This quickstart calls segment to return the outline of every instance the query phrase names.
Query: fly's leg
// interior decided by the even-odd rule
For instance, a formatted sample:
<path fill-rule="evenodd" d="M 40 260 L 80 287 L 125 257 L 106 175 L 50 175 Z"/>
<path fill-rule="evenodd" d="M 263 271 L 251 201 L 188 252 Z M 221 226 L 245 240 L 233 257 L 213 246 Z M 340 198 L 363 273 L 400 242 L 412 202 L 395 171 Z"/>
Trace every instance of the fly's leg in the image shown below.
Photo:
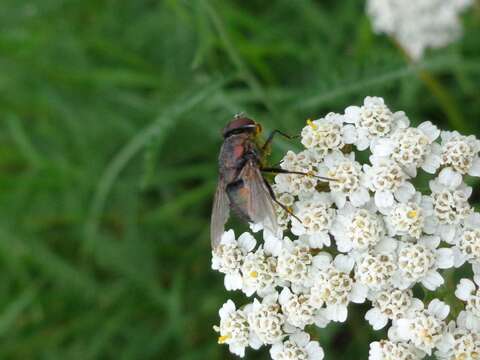
<path fill-rule="evenodd" d="M 261 168 L 261 171 L 270 173 L 285 174 L 296 174 L 301 175 L 314 177 L 322 180 L 326 182 L 327 181 L 335 181 L 335 179 L 315 175 L 312 173 L 306 172 L 292 171 L 280 168 L 275 168 L 267 167 L 265 168 Z"/>
<path fill-rule="evenodd" d="M 297 135 L 295 136 L 293 136 L 289 135 L 279 130 L 273 130 L 269 135 L 266 141 L 262 147 L 262 151 L 267 151 L 267 150 L 271 144 L 275 135 L 277 134 L 281 135 L 290 140 L 295 139 L 301 137 Z"/>
<path fill-rule="evenodd" d="M 275 194 L 270 184 L 264 179 L 264 181 L 271 197 L 273 201 L 277 204 L 286 212 L 296 219 L 301 223 L 303 223 L 302 220 L 297 217 L 292 211 L 292 210 L 285 205 L 283 204 L 277 199 Z"/>

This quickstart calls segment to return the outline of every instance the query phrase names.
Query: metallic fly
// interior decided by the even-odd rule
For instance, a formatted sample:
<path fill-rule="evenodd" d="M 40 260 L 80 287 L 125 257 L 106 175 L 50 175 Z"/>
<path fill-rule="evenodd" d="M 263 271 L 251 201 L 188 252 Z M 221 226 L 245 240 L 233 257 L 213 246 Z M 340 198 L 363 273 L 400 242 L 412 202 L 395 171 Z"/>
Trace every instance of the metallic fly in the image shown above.
<path fill-rule="evenodd" d="M 275 209 L 273 203 L 275 202 L 290 214 L 292 212 L 278 201 L 270 185 L 263 176 L 261 172 L 278 173 L 291 173 L 310 176 L 315 175 L 278 168 L 266 167 L 266 156 L 274 136 L 278 133 L 290 139 L 291 137 L 277 130 L 273 131 L 265 142 L 261 145 L 260 136 L 262 129 L 260 124 L 240 114 L 235 116 L 226 126 L 223 131 L 224 140 L 219 157 L 219 176 L 218 183 L 214 198 L 211 221 L 211 240 L 213 250 L 218 246 L 231 210 L 236 215 L 245 222 L 263 223 L 264 227 L 276 235 L 278 228 Z"/>

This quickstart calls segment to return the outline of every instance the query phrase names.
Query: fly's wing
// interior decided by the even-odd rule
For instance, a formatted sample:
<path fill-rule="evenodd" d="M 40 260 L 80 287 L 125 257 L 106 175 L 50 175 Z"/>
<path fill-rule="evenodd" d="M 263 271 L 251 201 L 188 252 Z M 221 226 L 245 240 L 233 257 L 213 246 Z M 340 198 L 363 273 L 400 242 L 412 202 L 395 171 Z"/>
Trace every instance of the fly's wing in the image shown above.
<path fill-rule="evenodd" d="M 249 199 L 247 203 L 248 205 L 246 210 L 251 220 L 255 223 L 262 223 L 264 227 L 274 234 L 278 234 L 278 224 L 275 209 L 273 205 L 273 194 L 265 182 L 260 170 L 253 160 L 249 160 L 245 165 L 239 177 L 243 180 L 245 187 L 249 189 Z"/>
<path fill-rule="evenodd" d="M 212 249 L 215 249 L 219 244 L 222 236 L 224 232 L 224 228 L 229 216 L 229 201 L 225 191 L 225 185 L 223 179 L 220 178 L 215 192 L 213 205 L 211 219 L 211 229 L 210 227 L 211 241 Z"/>

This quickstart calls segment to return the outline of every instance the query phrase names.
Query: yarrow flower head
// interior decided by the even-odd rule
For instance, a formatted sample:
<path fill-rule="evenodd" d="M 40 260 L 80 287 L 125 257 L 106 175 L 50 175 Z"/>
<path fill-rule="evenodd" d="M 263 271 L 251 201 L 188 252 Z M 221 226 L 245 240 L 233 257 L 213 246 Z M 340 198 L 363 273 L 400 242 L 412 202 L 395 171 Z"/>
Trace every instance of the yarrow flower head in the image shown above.
<path fill-rule="evenodd" d="M 365 173 L 363 173 L 361 164 L 355 161 L 353 152 L 347 156 L 338 151 L 326 155 L 323 164 L 319 166 L 318 174 L 326 178 L 332 179 L 329 183 L 332 198 L 339 209 L 345 206 L 347 199 L 350 200 L 351 204 L 357 207 L 365 205 L 370 199 L 370 195 L 366 183 Z"/>
<path fill-rule="evenodd" d="M 456 257 L 456 267 L 463 265 L 467 261 L 478 266 L 480 265 L 480 214 L 475 213 L 468 216 L 465 220 L 463 226 L 457 236 L 453 238 L 449 238 L 451 244 L 455 245 L 454 249 Z"/>
<path fill-rule="evenodd" d="M 315 192 L 315 188 L 318 182 L 317 178 L 313 176 L 300 176 L 297 174 L 280 174 L 275 177 L 277 191 L 281 193 L 285 193 L 296 196 L 302 193 L 310 193 Z M 315 174 L 316 170 L 316 165 L 315 154 L 309 150 L 305 150 L 297 154 L 292 151 L 288 151 L 281 163 L 281 168 L 288 171 L 292 171 Z"/>
<path fill-rule="evenodd" d="M 442 165 L 451 167 L 455 171 L 463 175 L 467 174 L 473 176 L 480 176 L 480 159 L 479 155 L 480 149 L 480 141 L 475 138 L 475 136 L 464 136 L 455 131 L 453 132 L 443 131 L 441 135 L 442 141 L 441 151 L 442 149 L 441 157 Z"/>
<path fill-rule="evenodd" d="M 366 97 L 362 106 L 351 106 L 345 109 L 345 122 L 351 124 L 346 126 L 352 137 L 353 142 L 359 150 L 364 150 L 370 147 L 377 140 L 388 136 L 394 131 L 399 128 L 407 128 L 410 122 L 403 111 L 393 113 L 386 105 L 383 99 L 378 97 Z"/>
<path fill-rule="evenodd" d="M 347 204 L 344 208 L 338 211 L 337 216 L 332 226 L 331 233 L 334 237 L 336 241 L 337 248 L 340 252 L 361 251 L 365 251 L 374 247 L 381 241 L 386 231 L 382 218 L 377 214 L 376 209 L 361 208 L 359 209 Z"/>
<path fill-rule="evenodd" d="M 411 317 L 399 319 L 394 325 L 393 329 L 400 340 L 411 342 L 416 348 L 430 355 L 435 347 L 441 342 L 446 325 L 444 321 L 450 310 L 449 306 L 437 299 L 433 299 L 430 303 L 427 309 L 418 310 L 409 315 Z"/>
<path fill-rule="evenodd" d="M 377 341 L 370 344 L 369 360 L 419 360 L 424 358 L 425 354 L 414 346 L 405 342 L 395 342 L 388 340 L 380 340 L 382 341 Z"/>
<path fill-rule="evenodd" d="M 329 113 L 323 118 L 312 121 L 311 120 L 307 121 L 307 126 L 304 127 L 301 134 L 302 138 L 302 144 L 308 149 L 313 149 L 320 157 L 325 156 L 332 150 L 339 150 L 343 148 L 345 144 L 350 143 L 351 135 L 348 131 L 348 129 L 343 126 L 344 119 L 343 115 L 333 113 Z"/>
<path fill-rule="evenodd" d="M 463 319 L 466 328 L 475 332 L 480 333 L 480 284 L 476 284 L 468 279 L 462 279 L 458 285 L 455 292 L 455 296 L 466 303 L 465 310 L 460 313 L 459 317 Z"/>
<path fill-rule="evenodd" d="M 259 344 L 252 341 L 249 324 L 248 323 L 248 312 L 236 308 L 232 300 L 228 300 L 222 307 L 219 312 L 220 316 L 220 326 L 215 326 L 214 329 L 221 334 L 218 339 L 218 344 L 228 344 L 230 352 L 239 356 L 243 357 L 245 353 L 245 348 L 249 346 L 257 349 Z"/>
<path fill-rule="evenodd" d="M 369 360 L 421 359 L 433 355 L 440 359 L 464 360 L 480 358 L 480 216 L 469 202 L 473 189 L 467 185 L 470 176 L 480 176 L 479 141 L 474 137 L 441 130 L 427 120 L 413 127 L 403 111 L 392 111 L 381 97 L 367 97 L 361 106 L 348 106 L 342 114 L 330 113 L 316 120 L 308 121 L 301 134 L 302 151 L 287 151 L 280 164 L 282 170 L 266 194 L 271 198 L 280 232 L 262 231 L 263 223 L 250 224 L 251 232 L 245 232 L 237 238 L 232 230 L 226 230 L 212 253 L 212 268 L 223 274 L 227 291 L 240 291 L 250 300 L 238 308 L 230 299 L 220 308 L 220 324 L 214 327 L 220 344 L 226 345 L 233 354 L 243 357 L 247 348 L 256 349 L 266 346 L 273 360 L 322 360 L 325 354 L 316 336 L 323 340 L 321 329 L 333 322 L 346 323 L 353 303 L 368 303 L 365 320 L 373 330 L 387 329 L 388 339 L 370 343 Z M 450 289 L 452 278 L 443 271 L 460 267 L 465 270 L 455 290 Z M 454 292 L 458 303 L 447 297 L 453 310 L 440 299 L 441 295 Z M 428 186 L 416 184 L 419 174 L 429 177 Z M 425 292 L 436 292 L 425 297 L 433 300 L 425 305 L 419 297 Z M 368 156 L 358 155 L 358 151 L 369 151 Z"/>
<path fill-rule="evenodd" d="M 378 330 L 385 327 L 389 320 L 395 321 L 400 319 L 409 317 L 414 312 L 423 308 L 423 303 L 418 299 L 414 298 L 411 290 L 401 290 L 393 288 L 387 288 L 389 289 L 379 291 L 371 295 L 370 298 L 372 302 L 373 308 L 368 311 L 365 315 L 365 319 L 371 324 L 374 330 Z"/>
<path fill-rule="evenodd" d="M 242 281 L 240 273 L 240 269 L 245 257 L 249 251 L 253 250 L 256 244 L 255 238 L 250 233 L 244 233 L 236 240 L 233 230 L 229 230 L 223 234 L 220 244 L 212 253 L 212 269 L 217 270 L 225 274 L 225 286 L 227 290 L 234 290 L 242 288 Z"/>
<path fill-rule="evenodd" d="M 449 248 L 443 248 L 437 249 L 441 238 L 433 236 L 424 236 L 416 243 L 404 243 L 400 244 L 398 252 L 398 271 L 394 282 L 397 287 L 404 289 L 410 287 L 416 282 L 420 282 L 428 289 L 433 291 L 445 282 L 437 269 L 445 269 L 453 267 L 454 263 L 454 258 L 453 251 Z"/>
<path fill-rule="evenodd" d="M 372 145 L 372 152 L 374 156 L 391 158 L 401 166 L 405 173 L 412 177 L 417 176 L 417 169 L 421 168 L 428 173 L 434 174 L 441 164 L 441 146 L 434 141 L 440 136 L 440 130 L 430 122 L 428 121 L 421 124 L 417 127 L 398 128 L 388 137 L 379 139 Z"/>
<path fill-rule="evenodd" d="M 448 325 L 445 331 L 441 342 L 438 346 L 438 350 L 435 354 L 437 359 L 444 360 L 471 359 L 478 359 L 480 356 L 480 332 L 473 332 L 467 329 L 464 322 L 460 318 L 455 321 L 451 321 Z"/>
<path fill-rule="evenodd" d="M 459 15 L 474 2 L 470 0 L 454 0 L 450 1 L 440 0 L 421 0 L 413 1 L 391 0 L 368 0 L 367 5 L 367 12 L 371 19 L 374 30 L 378 33 L 385 33 L 396 39 L 412 58 L 417 59 L 421 58 L 424 52 L 428 48 L 438 48 L 443 47 L 457 40 L 462 33 Z"/>
<path fill-rule="evenodd" d="M 272 360 L 322 360 L 324 357 L 324 352 L 317 341 L 311 341 L 309 335 L 304 332 L 298 332 L 291 335 L 288 340 L 274 344 L 271 349 L 270 352 Z"/>

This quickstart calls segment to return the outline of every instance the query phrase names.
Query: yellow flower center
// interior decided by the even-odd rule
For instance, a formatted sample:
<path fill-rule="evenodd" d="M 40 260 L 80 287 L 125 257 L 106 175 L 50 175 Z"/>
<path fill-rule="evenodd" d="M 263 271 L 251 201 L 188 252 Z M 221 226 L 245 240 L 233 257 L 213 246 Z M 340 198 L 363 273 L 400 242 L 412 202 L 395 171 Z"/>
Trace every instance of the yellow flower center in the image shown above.
<path fill-rule="evenodd" d="M 257 278 L 258 276 L 258 272 L 254 271 L 253 270 L 250 274 L 251 277 L 253 278 Z"/>
<path fill-rule="evenodd" d="M 414 210 L 412 210 L 407 213 L 407 217 L 410 219 L 414 219 L 415 218 L 418 216 L 418 211 Z"/>
<path fill-rule="evenodd" d="M 307 119 L 306 123 L 308 123 L 306 124 L 312 128 L 312 129 L 316 130 L 318 127 L 318 125 L 314 123 L 311 119 Z"/>
<path fill-rule="evenodd" d="M 222 336 L 219 336 L 218 340 L 218 344 L 223 344 L 228 341 L 231 337 L 230 335 L 226 335 Z"/>

